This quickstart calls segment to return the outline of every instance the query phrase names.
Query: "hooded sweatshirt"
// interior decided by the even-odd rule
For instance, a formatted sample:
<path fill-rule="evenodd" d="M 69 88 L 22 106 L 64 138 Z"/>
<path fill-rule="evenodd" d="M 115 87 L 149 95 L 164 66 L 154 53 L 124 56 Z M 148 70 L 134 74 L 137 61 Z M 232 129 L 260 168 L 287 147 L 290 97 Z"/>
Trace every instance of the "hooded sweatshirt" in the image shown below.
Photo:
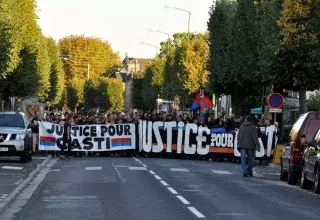
<path fill-rule="evenodd" d="M 238 149 L 244 149 L 255 150 L 260 148 L 260 145 L 258 139 L 258 130 L 253 121 L 249 120 L 246 118 L 245 122 L 240 126 L 240 128 L 238 132 L 237 141 L 238 145 Z"/>

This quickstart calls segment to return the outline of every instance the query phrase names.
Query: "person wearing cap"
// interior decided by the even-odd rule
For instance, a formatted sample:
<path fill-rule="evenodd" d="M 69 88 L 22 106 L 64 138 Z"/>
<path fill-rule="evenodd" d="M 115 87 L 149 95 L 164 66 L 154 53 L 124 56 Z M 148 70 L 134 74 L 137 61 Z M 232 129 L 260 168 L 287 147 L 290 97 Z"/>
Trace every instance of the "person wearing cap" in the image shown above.
<path fill-rule="evenodd" d="M 260 145 L 258 139 L 258 129 L 255 124 L 255 119 L 253 116 L 249 115 L 245 118 L 244 124 L 243 122 L 239 129 L 237 138 L 238 148 L 241 154 L 241 163 L 242 167 L 243 177 L 252 176 L 252 170 L 254 165 L 255 153 L 256 150 L 260 151 Z M 247 157 L 248 159 L 248 165 L 247 162 Z"/>

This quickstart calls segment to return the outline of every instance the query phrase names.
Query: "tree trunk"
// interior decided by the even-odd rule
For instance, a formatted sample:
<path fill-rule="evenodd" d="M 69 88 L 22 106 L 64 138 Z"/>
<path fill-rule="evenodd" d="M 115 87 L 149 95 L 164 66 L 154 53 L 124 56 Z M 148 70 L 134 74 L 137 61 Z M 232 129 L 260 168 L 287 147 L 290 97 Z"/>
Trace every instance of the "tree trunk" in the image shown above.
<path fill-rule="evenodd" d="M 308 111 L 307 108 L 306 92 L 307 91 L 303 88 L 301 88 L 299 91 L 299 96 L 300 112 L 299 110 L 300 114 L 303 114 L 307 112 Z"/>

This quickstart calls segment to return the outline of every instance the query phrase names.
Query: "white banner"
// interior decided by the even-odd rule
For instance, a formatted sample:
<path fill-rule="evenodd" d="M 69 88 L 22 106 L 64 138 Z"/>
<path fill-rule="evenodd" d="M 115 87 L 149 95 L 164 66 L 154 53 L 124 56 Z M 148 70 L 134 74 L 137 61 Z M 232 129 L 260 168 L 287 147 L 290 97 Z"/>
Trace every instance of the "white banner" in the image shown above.
<path fill-rule="evenodd" d="M 135 125 L 133 124 L 107 124 L 105 125 L 81 125 L 71 127 L 71 139 L 72 151 L 109 151 L 124 150 L 135 149 L 136 142 Z M 39 150 L 55 151 L 59 151 L 63 146 L 63 126 L 46 122 L 40 122 L 39 127 Z"/>

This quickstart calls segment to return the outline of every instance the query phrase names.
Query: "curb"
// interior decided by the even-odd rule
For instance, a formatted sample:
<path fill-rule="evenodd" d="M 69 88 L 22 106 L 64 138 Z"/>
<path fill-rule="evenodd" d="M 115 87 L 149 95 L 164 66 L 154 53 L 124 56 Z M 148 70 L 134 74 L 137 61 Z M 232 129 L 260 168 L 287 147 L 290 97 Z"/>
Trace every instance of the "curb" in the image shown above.
<path fill-rule="evenodd" d="M 42 163 L 37 165 L 37 168 L 30 173 L 27 178 L 22 181 L 8 196 L 0 206 L 0 214 L 4 212 L 4 211 L 14 200 L 19 194 L 21 191 L 25 189 L 28 184 L 30 183 L 43 167 L 47 165 L 48 163 L 52 158 L 52 157 L 50 154 Z"/>

